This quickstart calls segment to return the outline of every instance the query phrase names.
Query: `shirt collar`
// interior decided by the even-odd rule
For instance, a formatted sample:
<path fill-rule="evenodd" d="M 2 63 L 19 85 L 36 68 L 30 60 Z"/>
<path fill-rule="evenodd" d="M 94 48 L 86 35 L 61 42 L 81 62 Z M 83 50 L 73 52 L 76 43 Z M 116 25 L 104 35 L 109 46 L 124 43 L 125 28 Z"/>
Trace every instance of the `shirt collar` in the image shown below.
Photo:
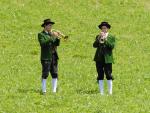
<path fill-rule="evenodd" d="M 43 31 L 44 33 L 49 34 L 47 31 Z"/>
<path fill-rule="evenodd" d="M 45 34 L 49 34 L 48 31 L 43 30 L 42 32 Z"/>

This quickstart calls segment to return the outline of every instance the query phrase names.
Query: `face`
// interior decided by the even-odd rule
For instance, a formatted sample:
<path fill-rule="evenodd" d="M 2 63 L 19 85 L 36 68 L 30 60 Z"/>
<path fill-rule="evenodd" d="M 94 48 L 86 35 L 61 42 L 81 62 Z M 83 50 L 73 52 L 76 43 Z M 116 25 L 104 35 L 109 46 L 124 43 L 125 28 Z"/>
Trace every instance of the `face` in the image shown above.
<path fill-rule="evenodd" d="M 102 26 L 101 29 L 101 31 L 107 33 L 109 29 L 110 28 L 105 27 L 107 26 Z"/>
<path fill-rule="evenodd" d="M 46 25 L 44 29 L 47 31 L 51 31 L 52 27 L 52 24 L 47 24 L 49 25 Z"/>

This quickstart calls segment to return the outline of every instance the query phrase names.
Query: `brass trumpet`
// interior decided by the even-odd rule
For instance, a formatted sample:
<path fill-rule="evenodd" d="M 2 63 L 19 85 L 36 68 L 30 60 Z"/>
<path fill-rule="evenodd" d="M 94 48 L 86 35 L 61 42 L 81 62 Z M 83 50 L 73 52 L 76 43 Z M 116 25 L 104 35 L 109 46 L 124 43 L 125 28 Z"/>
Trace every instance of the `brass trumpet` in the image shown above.
<path fill-rule="evenodd" d="M 52 29 L 51 32 L 54 33 L 52 32 L 57 32 L 59 36 L 57 37 L 60 39 L 62 39 L 67 40 L 68 38 L 68 36 L 63 34 L 63 33 L 58 30 Z"/>
<path fill-rule="evenodd" d="M 100 39 L 100 43 L 104 43 L 106 39 L 107 38 L 101 37 Z"/>
<path fill-rule="evenodd" d="M 104 43 L 107 39 L 107 37 L 105 35 L 103 36 L 104 35 L 100 36 L 99 34 L 99 41 L 100 43 Z M 101 32 L 101 33 L 105 34 L 102 32 Z"/>

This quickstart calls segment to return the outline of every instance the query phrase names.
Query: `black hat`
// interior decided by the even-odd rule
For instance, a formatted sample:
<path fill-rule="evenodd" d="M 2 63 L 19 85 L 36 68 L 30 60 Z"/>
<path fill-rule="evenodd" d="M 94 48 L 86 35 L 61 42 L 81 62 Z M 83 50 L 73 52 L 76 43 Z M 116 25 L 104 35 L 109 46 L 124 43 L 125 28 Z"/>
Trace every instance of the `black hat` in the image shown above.
<path fill-rule="evenodd" d="M 55 24 L 55 22 L 52 22 L 51 19 L 46 19 L 42 22 L 45 22 L 40 26 L 43 27 L 46 25 L 51 24 Z"/>
<path fill-rule="evenodd" d="M 100 26 L 99 24 L 98 26 L 100 30 L 102 27 L 103 26 L 105 26 L 110 29 L 111 27 L 111 25 L 107 22 L 101 22 Z"/>

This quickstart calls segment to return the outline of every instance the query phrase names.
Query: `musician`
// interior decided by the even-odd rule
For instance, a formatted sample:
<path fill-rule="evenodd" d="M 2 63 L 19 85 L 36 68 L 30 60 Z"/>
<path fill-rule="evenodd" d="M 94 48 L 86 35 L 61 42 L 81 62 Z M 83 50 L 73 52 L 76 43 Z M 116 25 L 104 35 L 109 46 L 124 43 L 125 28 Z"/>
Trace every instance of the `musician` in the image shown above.
<path fill-rule="evenodd" d="M 60 42 L 59 38 L 58 40 L 59 33 L 57 32 L 51 32 L 52 26 L 56 23 L 54 22 L 53 22 L 49 19 L 45 19 L 43 24 L 40 26 L 44 28 L 42 32 L 38 33 L 38 40 L 40 44 L 41 48 L 41 57 L 42 73 L 42 91 L 44 95 L 46 92 L 46 81 L 50 71 L 52 78 L 52 92 L 54 92 L 55 93 L 57 88 L 58 74 L 58 59 L 57 46 L 59 46 Z"/>
<path fill-rule="evenodd" d="M 113 81 L 112 72 L 112 63 L 114 63 L 113 54 L 113 50 L 115 46 L 115 37 L 108 32 L 111 27 L 111 25 L 107 22 L 100 22 L 102 23 L 98 26 L 100 30 L 100 31 L 99 35 L 96 36 L 96 40 L 94 41 L 93 46 L 95 48 L 97 48 L 95 55 L 94 60 L 96 63 L 96 67 L 98 75 L 97 79 L 99 84 L 99 87 L 101 95 L 105 94 L 104 93 L 103 83 L 104 77 L 104 73 L 105 73 L 107 80 L 108 86 L 108 90 L 109 94 L 112 94 L 112 79 Z"/>

